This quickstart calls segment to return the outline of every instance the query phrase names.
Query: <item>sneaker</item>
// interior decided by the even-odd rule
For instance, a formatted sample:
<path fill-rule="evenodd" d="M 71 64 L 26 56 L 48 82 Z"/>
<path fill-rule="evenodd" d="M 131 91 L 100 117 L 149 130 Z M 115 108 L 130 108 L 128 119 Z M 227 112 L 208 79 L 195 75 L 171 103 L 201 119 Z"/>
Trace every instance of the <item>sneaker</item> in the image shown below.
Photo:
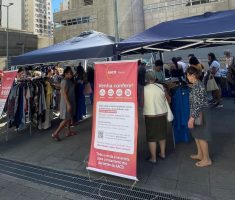
<path fill-rule="evenodd" d="M 209 103 L 209 106 L 216 106 L 218 104 L 215 102 L 211 103 Z"/>
<path fill-rule="evenodd" d="M 216 102 L 214 101 L 216 100 L 212 99 L 208 101 L 210 105 L 211 104 L 214 104 Z"/>
<path fill-rule="evenodd" d="M 219 103 L 217 103 L 217 105 L 216 103 L 214 107 L 217 108 L 222 108 L 223 106 L 223 104 Z"/>

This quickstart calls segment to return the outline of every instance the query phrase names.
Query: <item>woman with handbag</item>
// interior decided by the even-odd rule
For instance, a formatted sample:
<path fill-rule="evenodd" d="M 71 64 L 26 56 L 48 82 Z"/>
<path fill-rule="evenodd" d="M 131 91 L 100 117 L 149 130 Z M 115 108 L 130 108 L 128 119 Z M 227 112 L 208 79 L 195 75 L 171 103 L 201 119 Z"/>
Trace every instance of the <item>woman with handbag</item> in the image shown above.
<path fill-rule="evenodd" d="M 190 157 L 195 160 L 199 160 L 196 164 L 197 167 L 204 167 L 208 166 L 212 164 L 209 154 L 208 141 L 212 140 L 211 139 L 210 132 L 208 124 L 209 122 L 207 118 L 208 112 L 206 112 L 207 106 L 208 108 L 207 97 L 207 93 L 200 79 L 201 72 L 191 65 L 186 71 L 189 82 L 193 84 L 191 89 L 190 98 L 190 117 L 188 122 L 188 126 L 191 130 L 192 135 L 195 140 L 197 148 L 197 154 L 195 155 L 191 155 Z"/>
<path fill-rule="evenodd" d="M 155 83 L 156 78 L 155 73 L 154 71 L 147 71 L 145 75 L 145 77 L 147 84 L 144 88 L 144 104 L 143 113 L 145 117 L 146 133 L 147 140 L 149 148 L 150 154 L 151 155 L 148 159 L 147 161 L 154 164 L 157 162 L 157 157 L 156 153 L 157 149 L 157 144 L 159 141 L 160 147 L 160 153 L 158 156 L 159 158 L 164 160 L 166 156 L 165 154 L 166 142 L 167 124 L 167 120 L 173 120 L 172 116 L 170 116 L 171 112 L 168 113 L 169 105 L 168 105 L 166 97 L 163 86 Z"/>
<path fill-rule="evenodd" d="M 220 68 L 220 64 L 216 58 L 215 54 L 213 53 L 209 53 L 208 56 L 208 62 L 210 71 L 210 75 L 214 77 L 210 77 L 210 80 L 214 78 L 215 81 L 218 87 L 219 88 L 212 91 L 212 92 L 214 107 L 219 108 L 223 107 L 222 101 L 221 98 L 221 79 Z"/>

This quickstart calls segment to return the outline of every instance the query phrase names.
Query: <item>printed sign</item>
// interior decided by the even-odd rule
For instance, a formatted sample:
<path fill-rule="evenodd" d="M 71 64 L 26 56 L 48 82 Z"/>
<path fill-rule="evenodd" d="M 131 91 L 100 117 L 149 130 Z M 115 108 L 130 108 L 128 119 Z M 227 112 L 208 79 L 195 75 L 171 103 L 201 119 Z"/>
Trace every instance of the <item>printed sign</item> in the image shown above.
<path fill-rule="evenodd" d="M 10 90 L 15 79 L 17 72 L 18 71 L 3 71 L 1 75 L 0 76 L 1 76 L 0 89 L 0 116 L 1 116 L 7 100 L 8 96 L 10 92 Z"/>
<path fill-rule="evenodd" d="M 95 63 L 95 78 L 94 109 L 93 116 L 92 139 L 88 167 L 86 167 L 90 170 L 122 177 L 130 179 L 137 180 L 136 170 L 137 148 L 138 115 L 137 108 L 137 61 L 123 61 L 119 62 L 115 62 Z"/>

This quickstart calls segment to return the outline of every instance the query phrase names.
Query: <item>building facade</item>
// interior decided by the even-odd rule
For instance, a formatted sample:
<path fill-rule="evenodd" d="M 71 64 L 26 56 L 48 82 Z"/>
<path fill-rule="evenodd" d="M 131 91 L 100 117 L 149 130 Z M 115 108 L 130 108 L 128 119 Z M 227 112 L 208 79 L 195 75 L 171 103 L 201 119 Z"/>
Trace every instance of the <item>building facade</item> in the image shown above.
<path fill-rule="evenodd" d="M 65 0 L 61 2 L 60 5 L 60 11 L 65 11 L 70 9 L 70 0 Z"/>
<path fill-rule="evenodd" d="M 53 26 L 52 9 L 51 0 L 24 0 L 24 14 L 25 12 L 24 18 L 25 16 L 24 25 L 24 29 L 35 34 L 41 35 L 44 36 L 53 37 Z"/>
<path fill-rule="evenodd" d="M 53 35 L 53 27 L 54 29 L 53 20 L 51 0 L 1 0 L 3 5 L 9 5 L 9 3 L 13 3 L 13 5 L 9 7 L 9 28 L 17 30 L 25 30 L 32 33 L 43 36 L 52 37 Z M 6 28 L 7 26 L 7 8 L 2 6 L 0 11 L 1 17 L 1 27 Z"/>
<path fill-rule="evenodd" d="M 46 47 L 52 44 L 53 44 L 53 42 L 52 38 L 46 37 L 36 34 L 31 33 L 27 31 L 24 31 L 9 29 L 9 43 L 8 47 L 9 53 L 9 60 L 11 60 L 11 57 L 20 55 L 34 50 Z M 7 39 L 6 34 L 6 29 L 4 28 L 0 28 L 0 68 L 4 68 L 6 64 L 6 49 L 7 45 L 6 43 Z"/>
<path fill-rule="evenodd" d="M 235 1 L 233 0 L 144 0 L 144 8 L 143 6 L 144 13 L 145 25 L 145 29 L 147 29 L 157 24 L 162 22 L 171 20 L 176 19 L 203 14 L 203 13 L 213 11 L 227 10 L 234 9 L 235 7 Z"/>
<path fill-rule="evenodd" d="M 160 23 L 166 21 L 197 15 L 212 11 L 235 9 L 235 0 L 124 0 L 117 0 L 118 20 L 119 37 L 124 39 Z M 54 21 L 57 25 L 54 31 L 54 42 L 57 43 L 80 34 L 81 32 L 89 30 L 96 30 L 115 37 L 115 18 L 114 14 L 115 4 L 115 0 L 69 0 L 69 6 L 68 10 L 54 13 Z"/>
<path fill-rule="evenodd" d="M 108 35 L 115 36 L 115 2 L 112 0 L 70 0 L 70 6 L 69 10 L 60 12 L 54 13 L 55 30 L 54 31 L 54 39 L 55 43 L 65 40 L 80 34 L 81 32 L 89 30 L 94 30 L 108 34 Z M 118 16 L 119 38 L 126 38 L 131 35 L 135 34 L 144 30 L 143 5 L 143 0 L 126 0 L 124 1 L 118 1 L 117 8 L 118 12 Z"/>
<path fill-rule="evenodd" d="M 0 6 L 0 28 L 2 25 L 2 7 Z M 0 0 L 0 5 L 3 5 L 2 4 L 2 0 Z"/>

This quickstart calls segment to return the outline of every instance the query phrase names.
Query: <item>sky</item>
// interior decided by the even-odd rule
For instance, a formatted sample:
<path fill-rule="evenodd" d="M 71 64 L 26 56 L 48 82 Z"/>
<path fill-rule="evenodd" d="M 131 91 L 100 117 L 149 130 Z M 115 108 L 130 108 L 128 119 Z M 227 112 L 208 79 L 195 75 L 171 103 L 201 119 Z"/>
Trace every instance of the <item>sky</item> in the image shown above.
<path fill-rule="evenodd" d="M 58 10 L 60 6 L 60 1 L 62 0 L 52 0 L 52 10 L 54 13 L 54 10 Z"/>

